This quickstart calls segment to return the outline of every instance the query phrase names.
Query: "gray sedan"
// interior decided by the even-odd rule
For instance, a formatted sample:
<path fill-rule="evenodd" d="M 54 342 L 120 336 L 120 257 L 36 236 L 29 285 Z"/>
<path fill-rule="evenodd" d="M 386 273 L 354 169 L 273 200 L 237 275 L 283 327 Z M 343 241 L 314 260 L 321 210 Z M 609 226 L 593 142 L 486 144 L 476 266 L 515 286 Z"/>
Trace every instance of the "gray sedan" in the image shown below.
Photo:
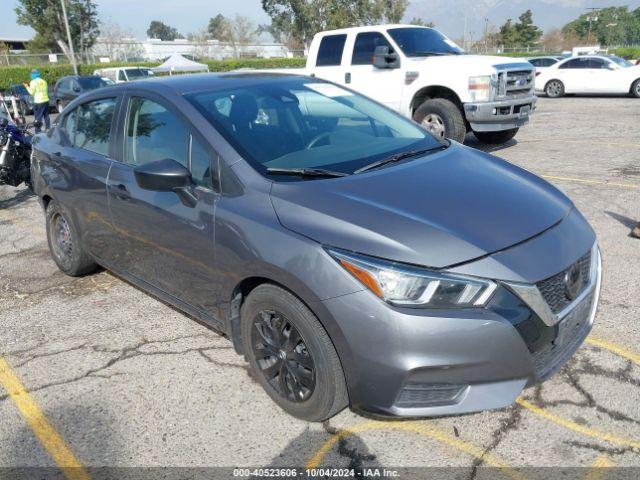
<path fill-rule="evenodd" d="M 454 142 L 434 138 L 421 127 L 377 103 L 338 85 L 302 76 L 244 72 L 165 78 L 103 88 L 70 102 L 54 128 L 34 139 L 32 165 L 34 188 L 44 208 L 50 251 L 60 269 L 70 275 L 85 275 L 101 265 L 228 336 L 271 398 L 291 415 L 311 421 L 327 420 L 345 407 L 383 415 L 410 416 L 447 415 L 509 406 L 526 387 L 551 377 L 579 347 L 593 325 L 600 285 L 600 255 L 593 230 L 569 199 L 551 185 L 523 169 Z"/>

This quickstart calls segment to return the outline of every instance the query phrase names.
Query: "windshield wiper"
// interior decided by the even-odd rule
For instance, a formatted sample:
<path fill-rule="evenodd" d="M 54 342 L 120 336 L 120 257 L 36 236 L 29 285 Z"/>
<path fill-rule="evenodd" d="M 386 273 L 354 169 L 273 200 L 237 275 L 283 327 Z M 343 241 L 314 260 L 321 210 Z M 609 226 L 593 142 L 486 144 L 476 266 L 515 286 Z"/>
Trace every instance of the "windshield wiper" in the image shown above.
<path fill-rule="evenodd" d="M 354 174 L 356 174 L 371 170 L 388 164 L 395 163 L 401 160 L 426 154 L 430 153 L 447 148 L 446 144 L 437 147 L 428 149 L 416 150 L 409 151 L 398 154 L 385 158 L 364 166 L 354 171 Z"/>
<path fill-rule="evenodd" d="M 293 175 L 305 177 L 341 177 L 349 175 L 347 173 L 315 168 L 271 168 L 267 168 L 267 174 Z"/>

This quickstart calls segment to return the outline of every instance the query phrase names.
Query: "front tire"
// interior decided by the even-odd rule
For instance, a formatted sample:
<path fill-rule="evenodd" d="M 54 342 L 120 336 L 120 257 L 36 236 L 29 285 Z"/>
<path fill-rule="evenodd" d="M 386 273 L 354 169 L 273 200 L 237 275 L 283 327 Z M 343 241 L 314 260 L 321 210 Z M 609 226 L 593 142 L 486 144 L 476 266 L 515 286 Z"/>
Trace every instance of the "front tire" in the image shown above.
<path fill-rule="evenodd" d="M 478 132 L 474 131 L 474 134 L 478 140 L 484 143 L 491 144 L 503 144 L 513 139 L 519 130 L 519 128 L 513 128 L 508 130 L 487 132 Z"/>
<path fill-rule="evenodd" d="M 286 412 L 305 421 L 319 422 L 331 418 L 348 405 L 348 396 L 343 371 L 336 351 L 328 335 L 314 314 L 297 298 L 285 290 L 269 283 L 257 287 L 249 294 L 241 309 L 241 333 L 244 350 L 254 376 L 272 399 Z"/>
<path fill-rule="evenodd" d="M 640 79 L 637 79 L 632 85 L 631 90 L 631 94 L 636 98 L 640 98 Z"/>
<path fill-rule="evenodd" d="M 61 271 L 70 276 L 80 276 L 91 272 L 95 270 L 97 266 L 93 260 L 83 249 L 78 232 L 74 225 L 69 215 L 52 199 L 46 208 L 46 230 L 49 247 L 53 260 Z"/>
<path fill-rule="evenodd" d="M 440 139 L 449 138 L 458 142 L 463 143 L 466 135 L 466 125 L 462 113 L 456 104 L 449 100 L 442 98 L 435 98 L 424 101 L 415 111 L 413 116 L 413 120 L 420 124 L 436 137 Z"/>
<path fill-rule="evenodd" d="M 563 83 L 559 80 L 554 79 L 548 82 L 545 86 L 545 94 L 550 98 L 557 98 L 562 97 L 565 93 L 565 88 Z"/>

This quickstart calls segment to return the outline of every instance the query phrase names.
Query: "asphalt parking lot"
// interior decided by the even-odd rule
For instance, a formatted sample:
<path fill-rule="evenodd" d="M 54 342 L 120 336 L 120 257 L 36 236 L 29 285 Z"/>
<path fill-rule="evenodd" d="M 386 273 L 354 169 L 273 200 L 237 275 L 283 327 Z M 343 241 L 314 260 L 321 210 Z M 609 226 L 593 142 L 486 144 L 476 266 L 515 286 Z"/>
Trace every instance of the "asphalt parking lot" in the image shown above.
<path fill-rule="evenodd" d="M 42 213 L 35 199 L 26 188 L 0 187 L 0 467 L 24 466 L 79 467 L 65 472 L 68 477 L 80 478 L 96 466 L 143 467 L 220 467 L 328 466 L 360 469 L 384 467 L 429 478 L 411 467 L 459 467 L 460 478 L 549 478 L 549 471 L 522 467 L 582 467 L 576 478 L 611 478 L 599 466 L 639 467 L 625 472 L 633 479 L 640 476 L 640 240 L 628 235 L 640 214 L 640 101 L 629 98 L 567 98 L 553 100 L 541 98 L 531 124 L 520 132 L 514 141 L 493 153 L 550 180 L 575 202 L 597 231 L 603 257 L 603 285 L 600 305 L 592 335 L 566 367 L 543 385 L 526 390 L 518 403 L 507 409 L 455 417 L 409 421 L 377 421 L 346 410 L 325 425 L 301 422 L 279 410 L 248 373 L 244 360 L 235 354 L 229 341 L 106 271 L 76 279 L 61 274 L 49 257 Z"/>

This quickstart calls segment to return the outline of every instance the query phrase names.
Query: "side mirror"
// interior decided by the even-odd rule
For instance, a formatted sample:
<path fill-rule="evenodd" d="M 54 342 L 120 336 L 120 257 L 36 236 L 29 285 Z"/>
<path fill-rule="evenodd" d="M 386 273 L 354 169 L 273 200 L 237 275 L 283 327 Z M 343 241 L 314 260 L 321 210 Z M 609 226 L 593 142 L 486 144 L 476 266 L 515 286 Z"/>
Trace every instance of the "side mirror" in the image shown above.
<path fill-rule="evenodd" d="M 607 63 L 607 69 L 611 70 L 615 70 L 616 68 L 613 64 L 609 63 Z"/>
<path fill-rule="evenodd" d="M 137 183 L 142 189 L 146 190 L 162 192 L 175 192 L 183 204 L 190 207 L 194 207 L 197 202 L 197 198 L 192 190 L 193 183 L 191 175 L 188 169 L 178 162 L 172 159 L 165 159 L 144 164 L 135 168 L 134 173 Z"/>
<path fill-rule="evenodd" d="M 74 86 L 73 89 L 73 91 L 77 93 L 81 92 L 81 88 L 77 86 Z"/>
<path fill-rule="evenodd" d="M 395 52 L 389 50 L 391 49 L 387 46 L 377 46 L 374 51 L 373 62 L 374 67 L 384 69 L 392 69 L 400 67 L 400 56 Z"/>

